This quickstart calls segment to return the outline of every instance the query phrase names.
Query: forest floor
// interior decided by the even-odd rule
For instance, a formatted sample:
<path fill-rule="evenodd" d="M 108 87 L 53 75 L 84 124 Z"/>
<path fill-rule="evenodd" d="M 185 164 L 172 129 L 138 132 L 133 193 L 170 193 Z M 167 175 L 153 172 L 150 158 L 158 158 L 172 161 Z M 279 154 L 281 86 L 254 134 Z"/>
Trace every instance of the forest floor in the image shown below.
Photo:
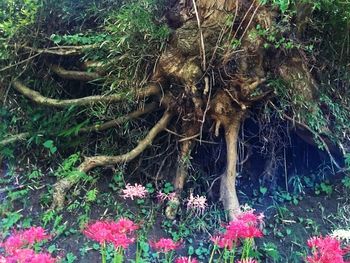
<path fill-rule="evenodd" d="M 201 262 L 208 262 L 212 246 L 210 239 L 227 220 L 226 216 L 222 211 L 220 203 L 209 200 L 209 205 L 203 215 L 194 214 L 186 211 L 185 204 L 181 209 L 178 216 L 174 221 L 164 218 L 164 204 L 157 203 L 155 186 L 151 184 L 145 185 L 150 193 L 148 199 L 126 200 L 120 197 L 120 190 L 124 183 L 120 174 L 106 175 L 99 180 L 95 179 L 72 190 L 69 196 L 67 205 L 62 212 L 54 212 L 49 209 L 51 190 L 49 186 L 55 181 L 54 177 L 33 167 L 27 170 L 23 169 L 6 169 L 0 170 L 0 233 L 3 233 L 3 238 L 14 229 L 22 229 L 31 226 L 42 226 L 53 234 L 53 238 L 43 245 L 46 250 L 61 258 L 63 262 L 100 262 L 99 245 L 89 240 L 81 233 L 87 222 L 102 219 L 116 219 L 122 217 L 127 217 L 142 226 L 139 233 L 143 242 L 143 256 L 146 262 L 156 262 L 156 254 L 147 246 L 147 241 L 156 240 L 162 237 L 170 237 L 176 240 L 181 240 L 182 245 L 176 254 L 196 256 Z M 334 229 L 343 228 L 350 229 L 350 190 L 344 182 L 344 175 L 329 176 L 317 182 L 311 183 L 313 177 L 295 178 L 288 192 L 279 187 L 272 193 L 265 188 L 255 184 L 246 184 L 240 195 L 241 202 L 246 203 L 265 215 L 264 237 L 256 240 L 257 252 L 256 256 L 263 262 L 302 262 L 308 251 L 306 244 L 307 239 L 313 236 L 330 234 Z M 126 257 L 132 262 L 136 248 L 134 244 L 127 250 Z M 172 187 L 170 183 L 164 183 L 160 189 L 164 192 L 172 192 Z M 108 255 L 112 256 L 112 247 Z"/>

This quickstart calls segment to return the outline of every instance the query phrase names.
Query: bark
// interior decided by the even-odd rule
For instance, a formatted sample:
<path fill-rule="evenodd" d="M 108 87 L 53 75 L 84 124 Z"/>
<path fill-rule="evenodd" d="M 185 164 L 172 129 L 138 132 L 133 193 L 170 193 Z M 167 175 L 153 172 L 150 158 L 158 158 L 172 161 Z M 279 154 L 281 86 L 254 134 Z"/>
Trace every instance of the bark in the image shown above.
<path fill-rule="evenodd" d="M 146 137 L 138 143 L 138 145 L 132 150 L 127 153 L 121 155 L 115 156 L 102 156 L 87 157 L 84 162 L 80 164 L 77 170 L 82 173 L 86 173 L 92 169 L 97 167 L 113 165 L 113 166 L 119 163 L 123 163 L 128 162 L 134 159 L 142 153 L 147 147 L 151 145 L 153 141 L 158 134 L 165 129 L 172 117 L 172 113 L 167 111 L 154 127 L 150 130 Z M 62 209 L 64 205 L 64 201 L 67 193 L 70 188 L 79 181 L 80 177 L 78 176 L 71 176 L 60 180 L 54 185 L 53 202 L 51 208 L 54 209 Z"/>
<path fill-rule="evenodd" d="M 15 89 L 23 95 L 33 101 L 41 105 L 54 107 L 58 107 L 62 108 L 70 106 L 82 106 L 89 105 L 97 103 L 115 103 L 127 100 L 126 94 L 120 94 L 104 96 L 90 96 L 76 99 L 72 99 L 62 100 L 49 98 L 45 97 L 38 92 L 31 89 L 26 86 L 21 82 L 16 80 L 11 83 Z M 145 88 L 129 92 L 134 96 L 139 98 L 143 98 L 154 95 L 158 95 L 160 91 L 157 85 L 150 85 Z"/>

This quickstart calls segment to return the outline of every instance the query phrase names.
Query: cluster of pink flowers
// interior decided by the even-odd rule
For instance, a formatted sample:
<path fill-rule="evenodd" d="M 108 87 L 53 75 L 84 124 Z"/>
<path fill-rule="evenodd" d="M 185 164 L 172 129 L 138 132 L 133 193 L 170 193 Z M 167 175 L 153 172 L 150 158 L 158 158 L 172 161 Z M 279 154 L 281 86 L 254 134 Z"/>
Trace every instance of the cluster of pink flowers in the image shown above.
<path fill-rule="evenodd" d="M 49 239 L 50 237 L 42 227 L 32 227 L 28 229 L 21 231 L 16 231 L 2 243 L 0 243 L 0 247 L 3 247 L 5 251 L 5 255 L 0 255 L 0 263 L 15 263 L 19 262 L 28 263 L 53 263 L 57 260 L 47 253 L 37 253 L 31 248 L 35 244 Z"/>
<path fill-rule="evenodd" d="M 122 218 L 116 222 L 112 221 L 97 221 L 93 223 L 89 224 L 83 232 L 89 238 L 98 242 L 102 245 L 108 243 L 112 243 L 116 249 L 121 248 L 126 249 L 129 245 L 135 241 L 135 237 L 132 237 L 133 232 L 138 229 L 138 226 L 128 219 Z"/>
<path fill-rule="evenodd" d="M 346 251 L 342 249 L 340 241 L 333 237 L 329 236 L 324 237 L 320 236 L 321 237 L 313 237 L 308 240 L 307 244 L 312 250 L 312 255 L 306 258 L 306 262 L 311 263 L 335 263 L 333 262 L 342 263 L 350 263 L 350 261 L 344 261 L 343 257 Z"/>
<path fill-rule="evenodd" d="M 214 244 L 221 248 L 225 248 L 231 250 L 237 245 L 237 241 L 241 238 L 241 239 L 261 237 L 264 236 L 258 226 L 262 223 L 263 216 L 262 214 L 258 215 L 254 214 L 254 210 L 249 210 L 240 213 L 236 217 L 236 219 L 228 223 L 226 227 L 225 232 L 216 236 L 212 237 Z"/>
<path fill-rule="evenodd" d="M 186 257 L 180 257 L 176 259 L 175 262 L 176 263 L 198 263 L 198 260 L 196 258 Z"/>
<path fill-rule="evenodd" d="M 170 202 L 174 200 L 175 200 L 176 196 L 176 193 L 174 192 L 167 194 L 160 191 L 157 192 L 157 197 L 158 201 L 162 203 L 163 202 L 170 201 Z"/>
<path fill-rule="evenodd" d="M 127 184 L 123 190 L 120 192 L 122 192 L 121 197 L 125 199 L 128 198 L 129 198 L 132 200 L 134 200 L 134 198 L 145 198 L 148 193 L 147 189 L 143 186 L 138 184 L 133 185 L 129 184 Z"/>
<path fill-rule="evenodd" d="M 155 242 L 150 242 L 151 247 L 158 251 L 159 252 L 163 253 L 167 253 L 171 251 L 176 250 L 181 245 L 180 242 L 175 242 L 171 239 L 167 238 L 161 238 L 159 241 Z"/>
<path fill-rule="evenodd" d="M 199 214 L 203 214 L 207 206 L 207 200 L 205 196 L 198 196 L 200 195 L 195 196 L 191 193 L 187 203 L 187 210 L 191 210 L 196 212 Z"/>

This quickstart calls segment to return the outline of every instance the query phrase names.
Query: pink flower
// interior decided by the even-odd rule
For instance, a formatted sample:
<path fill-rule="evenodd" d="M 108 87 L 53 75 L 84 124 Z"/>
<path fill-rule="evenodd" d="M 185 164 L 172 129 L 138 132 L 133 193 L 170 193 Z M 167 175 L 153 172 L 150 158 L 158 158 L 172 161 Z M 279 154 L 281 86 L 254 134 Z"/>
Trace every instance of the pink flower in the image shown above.
<path fill-rule="evenodd" d="M 47 253 L 43 253 L 35 254 L 34 250 L 30 249 L 18 249 L 11 255 L 6 258 L 2 258 L 6 261 L 2 261 L 5 263 L 16 263 L 20 262 L 31 263 L 55 263 L 57 260 Z"/>
<path fill-rule="evenodd" d="M 180 257 L 176 259 L 175 262 L 176 263 L 198 263 L 198 260 L 196 258 L 186 257 Z"/>
<path fill-rule="evenodd" d="M 224 248 L 228 250 L 232 250 L 232 249 L 234 245 L 234 239 L 228 238 L 224 235 L 220 235 L 218 236 L 212 237 L 211 240 L 214 244 L 220 248 Z"/>
<path fill-rule="evenodd" d="M 54 263 L 58 261 L 49 254 L 47 253 L 38 253 L 40 254 L 36 254 L 28 263 Z"/>
<path fill-rule="evenodd" d="M 128 236 L 128 234 L 132 234 L 138 227 L 135 223 L 128 219 L 124 218 L 120 218 L 117 222 L 109 221 L 96 221 L 95 223 L 89 224 L 83 232 L 87 237 L 104 245 L 106 242 L 113 243 L 116 248 L 122 247 L 122 248 L 126 249 L 130 244 L 134 242 L 134 238 Z"/>
<path fill-rule="evenodd" d="M 26 260 L 31 259 L 33 258 L 35 254 L 34 250 L 30 249 L 19 249 L 15 251 L 10 255 L 10 256 L 6 258 L 7 262 L 8 263 L 26 262 Z"/>
<path fill-rule="evenodd" d="M 167 238 L 162 238 L 157 242 L 150 242 L 151 247 L 152 247 L 156 250 L 163 253 L 167 253 L 170 251 L 177 249 L 180 245 L 180 243 L 179 242 L 175 242 L 171 239 Z"/>
<path fill-rule="evenodd" d="M 120 218 L 117 222 L 112 222 L 108 223 L 111 225 L 109 227 L 112 232 L 120 234 L 133 232 L 139 228 L 134 222 L 128 219 L 124 218 Z"/>
<path fill-rule="evenodd" d="M 106 242 L 111 240 L 112 231 L 110 227 L 110 223 L 107 221 L 96 221 L 95 223 L 89 224 L 83 232 L 84 235 L 91 239 L 100 243 L 100 244 L 104 244 Z"/>
<path fill-rule="evenodd" d="M 330 263 L 335 262 L 340 263 L 344 263 L 343 254 L 344 256 L 344 250 L 342 250 L 340 242 L 335 238 L 328 236 L 324 237 L 320 236 L 321 237 L 313 237 L 308 240 L 307 243 L 310 248 L 312 248 L 312 256 L 309 256 L 306 258 L 306 262 L 313 263 Z"/>
<path fill-rule="evenodd" d="M 235 263 L 258 263 L 258 261 L 252 258 L 246 258 L 248 259 L 239 260 Z"/>
<path fill-rule="evenodd" d="M 46 234 L 45 230 L 41 227 L 32 227 L 30 228 L 22 231 L 14 232 L 12 234 L 4 243 L 0 244 L 0 247 L 4 247 L 5 250 L 7 254 L 11 254 L 15 251 L 26 246 L 46 240 L 50 238 L 50 235 Z"/>
<path fill-rule="evenodd" d="M 33 244 L 45 240 L 49 239 L 51 236 L 45 232 L 47 231 L 41 227 L 32 227 L 27 230 L 25 230 L 22 234 L 23 239 L 27 241 L 29 244 Z"/>
<path fill-rule="evenodd" d="M 133 243 L 136 240 L 133 238 L 128 237 L 126 234 L 116 234 L 118 235 L 114 235 L 112 241 L 113 244 L 116 249 L 120 248 L 127 249 L 129 245 Z"/>
<path fill-rule="evenodd" d="M 158 191 L 157 194 L 157 198 L 159 202 L 172 201 L 176 198 L 176 193 L 174 192 L 167 194 L 160 191 Z"/>
<path fill-rule="evenodd" d="M 200 214 L 203 214 L 207 206 L 207 200 L 205 196 L 200 196 L 198 195 L 194 197 L 192 193 L 191 193 L 187 203 L 187 210 L 193 210 Z"/>
<path fill-rule="evenodd" d="M 137 184 L 136 184 L 133 186 L 129 184 L 127 184 L 125 188 L 125 189 L 122 190 L 122 194 L 121 197 L 125 198 L 123 199 L 129 198 L 132 200 L 134 200 L 135 196 L 137 198 L 145 198 L 148 192 L 147 191 L 145 187 L 141 185 Z"/>

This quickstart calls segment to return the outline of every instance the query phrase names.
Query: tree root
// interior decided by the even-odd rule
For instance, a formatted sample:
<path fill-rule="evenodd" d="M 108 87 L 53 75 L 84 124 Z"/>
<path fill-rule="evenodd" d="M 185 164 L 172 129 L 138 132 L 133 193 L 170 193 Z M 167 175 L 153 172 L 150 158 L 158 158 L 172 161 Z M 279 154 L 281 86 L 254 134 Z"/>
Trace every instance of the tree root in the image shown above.
<path fill-rule="evenodd" d="M 78 134 L 84 133 L 95 132 L 100 132 L 117 126 L 129 120 L 135 119 L 143 115 L 154 111 L 157 109 L 158 105 L 157 103 L 149 103 L 151 104 L 146 104 L 143 109 L 139 110 L 137 110 L 128 114 L 104 123 L 100 124 L 98 124 L 83 128 L 79 130 Z"/>
<path fill-rule="evenodd" d="M 81 46 L 62 46 L 46 48 L 42 49 L 43 48 L 36 48 L 25 46 L 23 48 L 37 53 L 40 54 L 52 55 L 63 56 L 72 56 L 81 55 L 84 53 L 84 49 L 85 50 L 98 47 L 98 45 L 85 45 Z"/>
<path fill-rule="evenodd" d="M 101 132 L 119 125 L 129 120 L 135 119 L 143 115 L 151 112 L 156 110 L 158 105 L 157 103 L 151 103 L 146 105 L 145 105 L 143 109 L 139 110 L 137 110 L 126 115 L 120 117 L 116 119 L 100 124 L 90 126 L 83 128 L 80 129 L 76 135 L 92 132 Z M 0 147 L 3 147 L 21 140 L 25 140 L 32 135 L 28 132 L 18 134 L 9 136 L 1 141 L 0 142 Z"/>
<path fill-rule="evenodd" d="M 3 147 L 16 142 L 22 140 L 26 140 L 30 135 L 30 133 L 28 132 L 23 132 L 25 133 L 15 134 L 17 135 L 12 135 L 8 137 L 1 141 L 0 142 L 0 147 Z"/>
<path fill-rule="evenodd" d="M 64 69 L 64 68 L 57 65 L 50 65 L 50 69 L 56 74 L 61 77 L 61 78 L 70 80 L 87 81 L 92 81 L 100 79 L 104 77 L 99 74 L 94 72 L 88 72 L 82 71 L 68 70 Z"/>
<path fill-rule="evenodd" d="M 198 123 L 192 123 L 194 122 L 188 123 L 184 122 L 182 129 L 183 129 L 185 138 L 179 141 L 180 143 L 180 151 L 177 162 L 178 164 L 174 181 L 174 186 L 176 194 L 176 197 L 168 203 L 165 210 L 165 214 L 168 219 L 175 219 L 178 209 L 180 205 L 181 195 L 183 189 L 188 175 L 188 170 L 190 163 L 190 155 L 195 141 L 193 140 L 198 133 L 199 129 Z M 186 139 L 191 138 L 193 139 Z"/>
<path fill-rule="evenodd" d="M 124 101 L 126 100 L 126 96 L 124 94 L 120 94 L 105 96 L 99 95 L 101 96 L 90 96 L 77 99 L 73 99 L 63 100 L 53 99 L 45 97 L 38 92 L 31 89 L 25 86 L 24 84 L 17 80 L 12 82 L 13 87 L 24 96 L 41 105 L 47 106 L 58 107 L 77 106 L 90 105 L 96 103 L 114 103 Z M 141 89 L 132 92 L 135 97 L 144 98 L 153 95 L 158 95 L 160 91 L 157 85 L 149 85 L 143 89 Z"/>
<path fill-rule="evenodd" d="M 225 173 L 221 175 L 220 194 L 220 199 L 222 202 L 225 209 L 229 212 L 229 217 L 231 221 L 235 216 L 240 209 L 236 189 L 236 168 L 238 156 L 237 155 L 237 145 L 241 118 L 235 118 L 225 127 L 225 135 L 227 154 L 227 165 Z"/>
<path fill-rule="evenodd" d="M 145 138 L 139 142 L 137 146 L 132 150 L 127 153 L 121 155 L 115 156 L 101 156 L 87 157 L 81 165 L 76 169 L 80 172 L 85 173 L 96 167 L 112 165 L 115 165 L 119 163 L 128 162 L 132 160 L 142 153 L 147 147 L 151 145 L 153 141 L 158 134 L 165 129 L 172 117 L 172 114 L 168 111 L 166 111 L 163 116 L 153 128 L 149 132 Z M 51 207 L 53 209 L 62 209 L 64 206 L 64 202 L 66 194 L 72 186 L 78 182 L 80 178 L 79 176 L 72 176 L 70 177 L 64 178 L 55 183 L 54 187 L 53 200 Z"/>

